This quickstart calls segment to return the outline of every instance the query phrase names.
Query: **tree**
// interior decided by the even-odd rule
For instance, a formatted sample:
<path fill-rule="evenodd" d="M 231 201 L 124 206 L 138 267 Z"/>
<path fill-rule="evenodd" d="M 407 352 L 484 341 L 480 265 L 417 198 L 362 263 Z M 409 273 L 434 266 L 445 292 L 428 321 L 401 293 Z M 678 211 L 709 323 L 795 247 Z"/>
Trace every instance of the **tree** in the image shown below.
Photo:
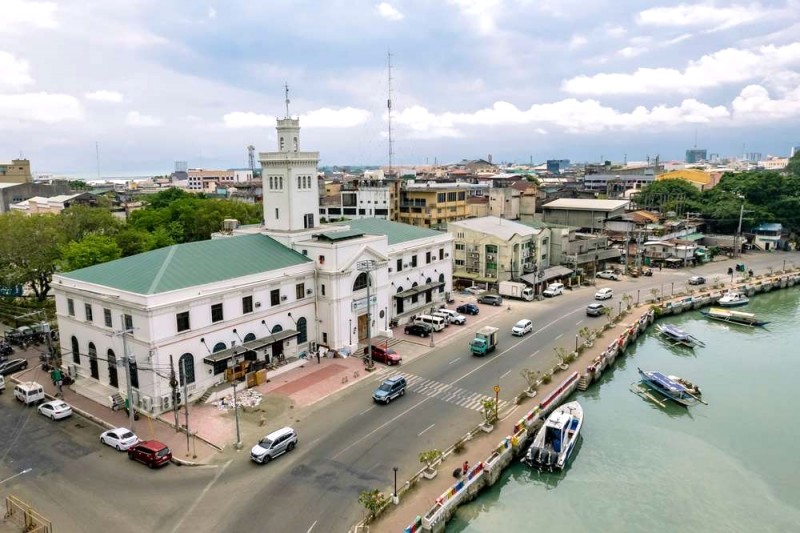
<path fill-rule="evenodd" d="M 107 209 L 87 207 L 88 206 L 73 206 L 64 210 L 59 214 L 60 222 L 66 242 L 76 241 L 80 241 L 87 235 L 113 235 L 117 233 L 123 224 Z"/>
<path fill-rule="evenodd" d="M 790 159 L 787 165 L 786 170 L 789 174 L 795 176 L 800 177 L 800 150 L 798 150 Z"/>
<path fill-rule="evenodd" d="M 44 215 L 28 216 L 18 213 L 8 213 L 0 216 L 0 279 L 4 285 L 27 285 L 41 302 L 47 297 L 53 273 L 60 258 L 60 249 L 65 241 L 60 226 L 60 218 L 54 215 Z"/>
<path fill-rule="evenodd" d="M 643 208 L 652 207 L 663 213 L 669 211 L 698 211 L 701 205 L 701 193 L 696 187 L 686 180 L 682 179 L 668 179 L 653 182 L 646 186 L 642 190 L 636 197 L 636 203 Z"/>
<path fill-rule="evenodd" d="M 89 235 L 79 242 L 72 241 L 62 248 L 61 269 L 66 272 L 103 263 L 117 259 L 122 256 L 122 251 L 113 237 L 98 235 Z"/>

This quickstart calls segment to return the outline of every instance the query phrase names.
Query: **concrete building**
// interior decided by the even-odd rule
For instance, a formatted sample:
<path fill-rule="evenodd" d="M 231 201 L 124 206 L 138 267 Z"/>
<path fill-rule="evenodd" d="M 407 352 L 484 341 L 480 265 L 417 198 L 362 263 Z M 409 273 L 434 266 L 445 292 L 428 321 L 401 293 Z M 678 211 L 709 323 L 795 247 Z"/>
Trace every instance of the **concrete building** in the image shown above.
<path fill-rule="evenodd" d="M 782 224 L 778 223 L 763 223 L 753 229 L 754 238 L 753 239 L 753 245 L 762 250 L 766 251 L 779 249 L 783 228 Z"/>
<path fill-rule="evenodd" d="M 30 167 L 30 161 L 26 159 L 14 159 L 10 162 L 0 162 L 0 183 L 31 183 L 33 180 Z"/>
<path fill-rule="evenodd" d="M 362 179 L 348 181 L 334 188 L 326 186 L 326 193 L 325 200 L 320 206 L 319 217 L 327 221 L 337 220 L 343 217 L 348 219 L 377 218 L 392 220 L 395 215 L 392 200 L 392 183 L 383 179 Z M 339 189 L 334 193 L 334 189 Z"/>
<path fill-rule="evenodd" d="M 320 349 L 352 352 L 367 335 L 391 335 L 391 326 L 445 301 L 452 289 L 452 237 L 446 233 L 372 218 L 333 225 L 318 224 L 319 201 L 317 173 L 318 152 L 300 152 L 299 120 L 288 118 L 278 119 L 278 151 L 259 154 L 264 182 L 264 224 L 230 229 L 208 241 L 181 244 L 54 276 L 53 289 L 64 366 L 76 380 L 75 391 L 103 403 L 132 386 L 131 404 L 148 413 L 160 413 L 172 407 L 169 373 L 174 368 L 181 384 L 187 382 L 190 402 L 216 383 L 245 377 L 252 370 L 280 365 L 290 368 L 305 363 L 299 356 Z"/>
<path fill-rule="evenodd" d="M 687 164 L 693 164 L 708 161 L 707 149 L 697 149 L 695 148 L 686 150 L 686 156 L 685 160 Z"/>
<path fill-rule="evenodd" d="M 11 205 L 20 203 L 35 197 L 47 198 L 62 195 L 73 194 L 68 182 L 64 181 L 55 181 L 51 183 L 28 182 L 22 183 L 0 183 L 0 214 L 10 211 Z"/>
<path fill-rule="evenodd" d="M 762 168 L 766 170 L 780 170 L 785 169 L 788 164 L 789 160 L 788 158 L 772 157 L 768 157 L 758 163 L 758 167 Z"/>
<path fill-rule="evenodd" d="M 570 199 L 560 198 L 542 206 L 544 222 L 573 227 L 589 231 L 599 231 L 603 229 L 605 220 L 616 217 L 624 213 L 631 202 L 624 200 L 571 199 Z"/>
<path fill-rule="evenodd" d="M 466 183 L 442 183 L 426 182 L 420 183 L 409 180 L 399 190 L 399 197 L 397 217 L 398 222 L 431 228 L 444 229 L 449 222 L 463 220 L 469 216 L 467 200 L 470 196 L 483 194 L 489 187 Z"/>
<path fill-rule="evenodd" d="M 46 198 L 37 196 L 11 205 L 9 210 L 23 213 L 28 215 L 43 214 L 57 214 L 70 207 L 76 205 L 81 205 L 90 207 L 94 207 L 98 205 L 97 199 L 92 193 L 85 192 L 66 195 L 58 195 Z"/>
<path fill-rule="evenodd" d="M 712 188 L 718 184 L 721 178 L 722 173 L 713 171 L 707 171 L 695 169 L 683 169 L 670 171 L 660 175 L 655 180 L 660 181 L 674 179 L 682 179 L 689 182 L 701 191 L 707 190 Z"/>

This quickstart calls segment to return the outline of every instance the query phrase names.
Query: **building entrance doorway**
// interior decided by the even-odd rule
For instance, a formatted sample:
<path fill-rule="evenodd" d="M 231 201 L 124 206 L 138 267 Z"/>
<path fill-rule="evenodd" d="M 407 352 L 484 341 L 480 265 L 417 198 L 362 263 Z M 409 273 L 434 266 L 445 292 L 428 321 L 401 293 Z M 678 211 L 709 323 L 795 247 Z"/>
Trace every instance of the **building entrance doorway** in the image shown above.
<path fill-rule="evenodd" d="M 368 314 L 363 314 L 358 317 L 358 340 L 359 342 L 367 339 L 368 331 L 367 332 L 368 326 Z"/>

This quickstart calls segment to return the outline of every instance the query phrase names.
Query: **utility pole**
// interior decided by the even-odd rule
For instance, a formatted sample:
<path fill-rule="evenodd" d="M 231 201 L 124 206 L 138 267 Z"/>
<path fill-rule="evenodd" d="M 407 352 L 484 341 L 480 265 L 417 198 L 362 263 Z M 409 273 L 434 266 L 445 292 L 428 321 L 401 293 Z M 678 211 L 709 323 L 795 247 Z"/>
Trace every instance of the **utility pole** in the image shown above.
<path fill-rule="evenodd" d="M 174 367 L 174 363 L 172 354 L 170 354 L 170 379 L 169 384 L 172 390 L 171 394 L 173 401 L 173 408 L 175 423 L 175 428 L 178 433 L 180 429 L 179 422 L 178 408 L 179 410 L 178 401 L 178 397 L 177 390 L 178 384 Z"/>
<path fill-rule="evenodd" d="M 357 270 L 366 274 L 367 280 L 366 284 L 367 294 L 367 336 L 368 340 L 367 353 L 367 362 L 366 369 L 371 370 L 375 367 L 372 358 L 371 320 L 371 296 L 370 292 L 371 280 L 371 273 L 379 268 L 375 260 L 363 260 L 357 262 L 356 267 Z"/>
<path fill-rule="evenodd" d="M 124 364 L 127 387 L 127 399 L 130 431 L 134 431 L 134 407 L 132 399 L 132 390 L 130 366 L 130 360 L 131 358 L 127 346 L 126 335 L 132 332 L 134 330 L 132 329 L 126 329 L 113 333 L 121 335 L 123 344 L 123 354 L 122 363 Z M 125 314 L 121 315 L 121 322 L 124 328 L 125 328 Z"/>
<path fill-rule="evenodd" d="M 236 435 L 237 439 L 234 447 L 238 450 L 241 450 L 242 446 L 240 435 L 239 417 L 238 408 L 238 404 L 236 387 L 238 382 L 233 380 L 233 389 L 234 407 L 235 413 L 236 431 Z"/>
<path fill-rule="evenodd" d="M 737 257 L 739 254 L 738 245 L 739 237 L 741 233 L 742 227 L 742 222 L 744 210 L 744 199 L 741 205 L 737 231 L 734 237 L 734 257 Z"/>
<path fill-rule="evenodd" d="M 186 370 L 186 363 L 185 359 L 181 359 L 181 366 L 183 382 L 184 396 L 185 403 L 184 404 L 184 409 L 186 428 L 187 450 L 187 457 L 189 454 L 190 438 L 189 417 L 188 386 L 188 382 Z"/>

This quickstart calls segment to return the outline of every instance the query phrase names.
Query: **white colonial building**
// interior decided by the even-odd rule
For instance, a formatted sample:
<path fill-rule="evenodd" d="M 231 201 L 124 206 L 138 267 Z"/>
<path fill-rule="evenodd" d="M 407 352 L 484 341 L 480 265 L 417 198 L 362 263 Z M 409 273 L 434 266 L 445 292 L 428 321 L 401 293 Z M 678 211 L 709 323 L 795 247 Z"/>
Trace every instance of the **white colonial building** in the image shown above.
<path fill-rule="evenodd" d="M 133 404 L 154 414 L 172 408 L 171 372 L 188 385 L 190 400 L 225 379 L 242 378 L 239 370 L 292 359 L 321 347 L 352 350 L 370 334 L 391 336 L 391 326 L 448 299 L 452 281 L 452 237 L 446 233 L 378 219 L 367 219 L 322 226 L 314 219 L 319 211 L 317 171 L 318 152 L 300 152 L 298 119 L 278 119 L 278 152 L 259 153 L 264 187 L 264 226 L 246 226 L 208 241 L 181 244 L 54 276 L 53 282 L 63 364 L 76 379 L 76 391 L 104 403 L 116 392 L 125 395 L 127 386 L 123 354 L 129 353 Z"/>

